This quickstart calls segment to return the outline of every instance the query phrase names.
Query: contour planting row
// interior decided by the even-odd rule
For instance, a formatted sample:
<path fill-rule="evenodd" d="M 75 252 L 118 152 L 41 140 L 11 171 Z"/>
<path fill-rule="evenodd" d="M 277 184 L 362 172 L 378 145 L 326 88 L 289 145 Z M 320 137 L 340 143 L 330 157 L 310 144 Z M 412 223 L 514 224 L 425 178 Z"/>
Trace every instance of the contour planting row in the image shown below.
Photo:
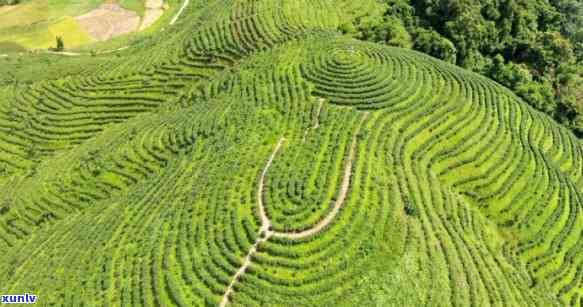
<path fill-rule="evenodd" d="M 8 201 L 10 202 L 9 211 L 4 213 L 1 218 L 7 233 L 11 233 L 11 226 L 17 222 L 26 225 L 26 229 L 37 227 L 52 219 L 61 219 L 75 211 L 85 208 L 88 203 L 97 202 L 110 197 L 117 192 L 124 191 L 162 170 L 175 155 L 189 148 L 196 138 L 192 126 L 185 118 L 194 119 L 201 114 L 196 112 L 163 117 L 152 116 L 126 129 L 112 130 L 80 147 L 61 155 L 39 168 L 14 191 Z M 14 240 L 22 239 L 22 234 L 4 235 L 6 244 L 13 245 Z M 61 170 L 57 173 L 50 171 L 55 167 Z M 177 122 L 187 126 L 179 129 Z M 159 121 L 155 126 L 152 121 Z M 184 136 L 179 131 L 187 132 Z M 107 150 L 94 149 L 103 148 Z"/>
<path fill-rule="evenodd" d="M 187 41 L 188 57 L 197 57 L 197 55 L 211 55 L 211 63 L 219 63 L 223 61 L 233 63 L 254 53 L 267 50 L 277 45 L 303 36 L 310 32 L 320 30 L 335 30 L 342 18 L 337 8 L 327 1 L 309 1 L 304 0 L 295 2 L 265 1 L 249 1 L 245 2 L 219 1 L 208 6 L 203 13 L 205 22 L 200 24 L 191 40 Z M 364 1 L 369 5 L 373 1 Z"/>
<path fill-rule="evenodd" d="M 267 180 L 268 185 L 264 194 L 264 202 L 269 204 L 266 209 L 272 221 L 274 230 L 288 232 L 305 230 L 310 228 L 330 213 L 331 207 L 340 192 L 339 188 L 342 180 L 342 173 L 351 139 L 350 131 L 342 128 L 352 121 L 352 115 L 346 114 L 328 113 L 325 109 L 321 116 L 320 128 L 309 133 L 309 142 L 298 146 L 288 145 L 290 149 L 276 159 Z"/>
<path fill-rule="evenodd" d="M 338 214 L 324 228 L 312 235 L 296 239 L 287 238 L 285 232 L 277 232 L 267 241 L 259 245 L 257 254 L 252 256 L 252 264 L 236 284 L 231 300 L 236 304 L 255 302 L 262 304 L 269 302 L 299 304 L 326 304 L 339 299 L 355 280 L 349 277 L 364 269 L 363 265 L 370 242 L 364 238 L 371 233 L 369 227 L 373 225 L 366 218 L 366 213 L 358 207 L 361 200 L 349 197 L 342 205 Z M 356 142 L 356 155 L 353 159 L 352 173 L 349 186 L 350 196 L 364 188 L 366 176 L 361 175 L 362 164 L 366 159 L 361 160 L 360 153 L 365 145 Z M 343 128 L 352 132 L 355 141 L 360 133 L 355 124 Z M 381 210 L 376 205 L 366 210 Z M 269 208 L 268 200 L 264 199 L 265 207 Z M 287 146 L 295 146 L 291 141 Z M 323 267 L 316 263 L 326 263 Z M 257 295 L 262 292 L 270 295 Z M 354 244 L 354 248 L 347 247 Z M 380 214 L 374 214 L 379 218 Z"/>
<path fill-rule="evenodd" d="M 424 156 L 433 159 L 429 150 L 437 151 L 444 141 L 452 145 L 442 149 L 441 158 L 458 164 L 459 159 L 453 155 L 458 144 L 452 138 L 457 136 L 457 140 L 464 139 L 463 129 L 465 125 L 458 123 L 458 117 L 468 123 L 467 118 L 487 104 L 491 104 L 496 101 L 490 85 L 478 79 L 474 82 L 467 82 L 449 71 L 450 67 L 435 64 L 423 59 L 439 72 L 434 83 L 444 85 L 457 84 L 458 94 L 434 94 L 433 103 L 421 100 L 422 108 L 415 108 L 416 112 L 411 114 L 411 124 L 418 125 L 406 139 L 411 139 L 410 144 L 416 144 L 413 151 L 405 151 L 400 155 L 401 159 L 412 156 L 414 162 Z M 458 189 L 462 188 L 469 195 L 481 195 L 476 198 L 476 202 L 490 202 L 494 199 L 511 199 L 513 195 L 522 191 L 521 187 L 527 187 L 520 180 L 538 172 L 534 168 L 530 167 L 533 163 L 523 140 L 507 138 L 492 138 L 496 143 L 485 146 L 486 152 L 478 156 L 480 161 L 476 166 L 483 170 L 478 177 L 456 175 L 457 183 L 451 184 Z M 364 88 L 370 88 L 373 94 L 375 86 L 354 86 L 354 93 L 346 92 L 351 90 L 353 85 L 350 81 L 369 80 L 363 77 L 362 69 L 358 70 L 364 58 L 357 48 L 346 47 L 335 54 L 331 52 L 325 53 L 324 60 L 310 66 L 309 64 L 303 66 L 303 74 L 317 86 L 318 94 L 334 102 L 342 104 L 348 101 L 336 97 L 350 97 L 352 106 L 367 102 L 368 97 L 358 92 Z M 498 127 L 492 131 L 528 131 L 530 122 L 520 119 L 513 104 L 502 104 L 503 109 L 498 108 L 496 116 Z M 442 112 L 438 112 L 436 107 L 449 101 L 462 103 L 456 108 L 444 107 Z M 562 237 L 572 236 L 580 232 L 570 226 L 561 230 Z M 403 114 L 412 108 L 387 108 L 403 119 Z M 570 210 L 572 218 L 568 220 L 568 225 L 574 225 L 578 212 Z M 513 154 L 518 155 L 517 159 L 501 159 Z M 334 78 L 340 80 L 336 89 L 332 86 Z M 563 244 L 555 240 L 553 251 Z M 509 167 L 511 161 L 516 161 L 518 165 L 513 168 Z M 549 263 L 542 255 L 538 262 Z M 466 159 L 458 168 L 472 162 Z M 310 69 L 313 67 L 328 67 L 324 70 Z M 431 114 L 436 114 L 434 120 L 426 117 Z M 507 125 L 500 125 L 500 120 L 510 123 Z M 480 128 L 475 128 L 472 133 L 479 133 Z M 401 127 L 399 132 L 412 128 Z M 427 121 L 419 121 L 419 118 L 428 118 Z M 495 183 L 493 178 L 503 178 Z M 444 164 L 450 172 L 452 167 Z M 555 254 L 547 250 L 546 255 Z M 518 126 L 513 124 L 513 120 L 518 122 Z M 449 174 L 441 171 L 442 176 Z M 473 106 L 475 100 L 479 105 Z M 448 97 L 441 101 L 440 97 Z"/>
<path fill-rule="evenodd" d="M 406 144 L 419 144 L 414 141 L 418 130 L 426 128 L 412 125 L 415 121 L 413 116 L 408 124 L 402 128 L 404 133 L 386 139 L 389 143 L 385 148 L 393 148 L 395 161 L 392 163 L 403 163 L 392 168 L 398 181 L 401 185 L 400 190 L 403 195 L 407 195 L 404 201 L 405 205 L 404 212 L 421 220 L 419 234 L 425 242 L 427 257 L 435 268 L 435 263 L 442 263 L 443 271 L 434 271 L 430 282 L 440 286 L 440 293 L 430 289 L 427 293 L 427 302 L 447 300 L 453 303 L 476 303 L 476 300 L 488 302 L 501 301 L 513 302 L 517 299 L 514 293 L 504 293 L 502 289 L 497 289 L 496 282 L 508 278 L 494 275 L 485 270 L 482 263 L 492 262 L 495 255 L 482 256 L 481 264 L 474 255 L 469 257 L 465 255 L 474 253 L 480 255 L 457 231 L 451 230 L 458 226 L 444 213 L 449 211 L 439 211 L 439 205 L 444 206 L 445 204 L 438 196 L 440 183 L 433 180 L 429 182 L 422 181 L 434 176 L 430 173 L 421 177 L 416 175 L 417 171 L 427 172 L 427 168 L 419 166 L 419 159 L 404 154 L 408 152 Z M 459 288 L 453 285 L 461 283 L 468 283 L 468 292 L 458 292 Z M 434 240 L 440 243 L 440 248 L 436 250 L 428 247 L 429 242 Z M 434 119 L 428 118 L 426 122 L 434 122 L 440 115 L 436 111 Z M 389 124 L 395 120 L 392 116 L 388 116 L 385 123 Z M 443 289 L 449 289 L 449 297 L 443 297 Z M 478 280 L 470 275 L 479 274 L 484 275 Z M 454 198 L 445 203 L 451 204 L 456 202 Z M 483 293 L 483 296 L 476 296 L 475 293 Z M 460 202 L 459 206 L 468 205 Z M 397 136 L 393 142 L 389 141 Z M 465 271 L 457 271 L 461 268 Z M 408 140 L 402 138 L 413 138 Z"/>
<path fill-rule="evenodd" d="M 543 170 L 529 167 L 532 165 L 542 165 L 552 170 L 554 166 L 544 163 L 537 163 L 529 162 L 531 159 L 527 152 L 532 150 L 524 145 L 526 143 L 510 138 L 505 142 L 499 136 L 496 141 L 501 145 L 491 146 L 486 152 L 477 150 L 474 157 L 478 157 L 483 162 L 478 164 L 481 170 L 478 177 L 474 177 L 475 179 L 468 180 L 470 177 L 465 176 L 465 170 L 459 170 L 455 172 L 455 177 L 459 182 L 464 184 L 464 190 L 471 191 L 472 195 L 488 195 L 477 198 L 480 202 L 485 201 L 489 202 L 495 199 L 496 207 L 503 209 L 507 199 L 512 199 L 512 195 L 520 192 L 524 189 L 530 186 L 519 181 Z M 553 235 L 532 234 L 536 238 L 546 238 L 545 242 L 553 242 L 550 246 L 543 249 L 545 252 L 543 255 L 535 257 L 540 263 L 556 266 L 561 261 L 557 262 L 557 253 L 561 250 L 566 251 L 577 242 L 575 241 L 581 230 L 574 227 L 577 219 L 580 219 L 580 207 L 575 206 L 570 210 L 563 210 L 564 224 L 552 223 L 551 220 L 546 220 L 546 224 L 551 225 L 558 225 L 554 233 L 561 234 L 561 239 L 554 239 Z M 509 123 L 507 127 L 522 131 L 529 131 L 528 124 L 533 122 L 527 122 L 525 117 L 518 113 L 515 104 L 502 104 L 502 109 L 498 108 L 496 121 L 499 125 L 505 122 Z M 453 145 L 450 149 L 445 149 L 451 153 L 455 150 L 455 139 L 452 138 L 453 131 L 452 126 L 445 126 L 441 130 L 449 132 L 449 136 L 444 138 L 449 143 Z M 526 223 L 528 224 L 534 220 L 545 221 L 545 216 L 529 216 Z M 432 135 L 437 135 L 439 140 L 441 134 L 438 129 L 427 126 Z M 533 266 L 538 272 L 537 277 L 543 278 L 542 271 L 542 264 L 538 266 Z M 424 152 L 427 145 L 420 145 L 421 148 L 417 150 L 418 154 L 413 153 L 414 157 Z M 512 152 L 523 158 L 508 159 L 508 155 Z M 575 188 L 571 193 L 574 197 L 578 198 L 578 193 Z M 434 127 L 440 121 L 435 119 L 430 121 Z M 491 180 L 485 180 L 488 178 L 497 178 L 498 186 Z M 460 113 L 465 116 L 458 116 L 457 118 L 464 118 L 468 116 L 466 111 Z M 512 167 L 504 165 L 510 165 L 507 161 L 513 161 L 515 166 Z M 452 156 L 449 160 L 453 162 L 460 160 Z M 454 118 L 456 118 L 455 113 L 451 113 L 452 109 L 447 111 Z M 554 261 L 544 260 L 546 258 L 551 257 L 552 254 Z M 522 240 L 530 240 L 528 236 L 524 236 Z M 564 240 L 569 237 L 573 238 L 566 243 Z M 527 265 L 533 265 L 532 261 L 526 261 Z M 491 103 L 493 101 L 487 98 L 484 101 Z M 459 188 L 459 183 L 454 183 L 453 186 Z M 515 221 L 519 224 L 525 225 L 525 222 Z M 536 191 L 531 190 L 529 194 L 536 194 Z M 463 131 L 473 131 L 464 127 Z M 473 160 L 467 160 L 463 165 L 469 163 Z M 412 144 L 419 144 L 419 140 L 417 140 Z M 514 124 L 517 120 L 519 128 Z M 478 94 L 478 103 L 481 100 Z M 569 185 L 566 182 L 560 185 Z M 412 122 L 418 121 L 416 117 Z M 504 114 L 510 114 L 507 118 Z M 482 136 L 479 140 L 485 140 Z M 521 253 L 527 253 L 523 249 Z M 499 133 L 491 135 L 501 135 Z M 435 138 L 431 137 L 435 143 Z M 491 128 L 490 131 L 496 131 Z M 472 103 L 471 99 L 468 103 Z M 579 281 L 571 281 L 576 283 Z"/>

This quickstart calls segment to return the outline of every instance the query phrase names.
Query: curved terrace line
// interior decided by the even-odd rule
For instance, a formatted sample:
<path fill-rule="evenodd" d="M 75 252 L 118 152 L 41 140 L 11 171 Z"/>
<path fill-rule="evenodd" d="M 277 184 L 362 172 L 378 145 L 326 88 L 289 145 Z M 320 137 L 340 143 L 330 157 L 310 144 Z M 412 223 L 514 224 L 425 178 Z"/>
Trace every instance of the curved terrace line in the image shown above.
<path fill-rule="evenodd" d="M 233 291 L 233 287 L 251 263 L 251 258 L 255 253 L 259 244 L 266 241 L 271 237 L 272 233 L 270 230 L 271 226 L 271 222 L 265 211 L 263 204 L 262 197 L 265 176 L 273 161 L 277 153 L 278 153 L 286 139 L 282 136 L 262 172 L 258 187 L 257 193 L 260 219 L 261 221 L 260 236 L 250 249 L 242 265 L 233 277 L 231 282 L 226 291 L 220 304 L 220 307 L 226 306 L 228 302 L 228 298 Z"/>
<path fill-rule="evenodd" d="M 346 199 L 351 181 L 352 169 L 357 143 L 357 136 L 364 121 L 368 117 L 369 113 L 365 112 L 359 125 L 353 136 L 349 156 L 344 169 L 344 174 L 340 190 L 340 194 L 330 213 L 316 225 L 309 229 L 299 232 L 279 232 L 271 230 L 272 224 L 265 210 L 263 199 L 263 192 L 265 177 L 272 164 L 275 157 L 286 140 L 285 137 L 280 138 L 268 161 L 261 174 L 257 191 L 257 200 L 261 224 L 259 237 L 250 249 L 244 260 L 242 265 L 234 275 L 220 303 L 220 307 L 225 307 L 229 301 L 229 297 L 233 291 L 234 286 L 239 280 L 251 263 L 251 259 L 256 252 L 258 245 L 268 240 L 273 236 L 294 239 L 298 239 L 317 234 L 331 223 L 338 214 Z"/>

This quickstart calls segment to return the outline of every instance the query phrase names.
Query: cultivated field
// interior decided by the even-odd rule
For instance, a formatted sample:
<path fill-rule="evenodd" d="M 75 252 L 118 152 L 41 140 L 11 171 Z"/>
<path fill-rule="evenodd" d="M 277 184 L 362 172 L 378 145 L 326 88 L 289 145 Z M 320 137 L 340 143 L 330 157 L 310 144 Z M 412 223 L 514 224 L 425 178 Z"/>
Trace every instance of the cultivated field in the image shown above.
<path fill-rule="evenodd" d="M 0 7 L 0 53 L 9 52 L 15 48 L 2 48 L 6 44 L 16 44 L 21 46 L 17 49 L 42 49 L 56 46 L 56 36 L 62 36 L 68 49 L 90 44 L 95 42 L 108 40 L 115 37 L 138 31 L 142 31 L 151 26 L 162 17 L 170 5 L 180 5 L 173 0 L 168 1 L 156 0 L 100 0 L 82 1 L 60 0 L 31 0 L 19 5 Z"/>
<path fill-rule="evenodd" d="M 34 68 L 51 67 L 52 74 L 40 80 L 17 71 L 0 88 L 0 250 L 0 293 L 35 293 L 41 304 L 79 306 L 583 306 L 583 145 L 570 133 L 493 81 L 416 52 L 357 41 L 337 33 L 338 26 L 366 14 L 376 1 L 295 0 L 291 1 L 255 0 L 191 0 L 174 24 L 160 33 L 116 53 L 28 64 Z"/>

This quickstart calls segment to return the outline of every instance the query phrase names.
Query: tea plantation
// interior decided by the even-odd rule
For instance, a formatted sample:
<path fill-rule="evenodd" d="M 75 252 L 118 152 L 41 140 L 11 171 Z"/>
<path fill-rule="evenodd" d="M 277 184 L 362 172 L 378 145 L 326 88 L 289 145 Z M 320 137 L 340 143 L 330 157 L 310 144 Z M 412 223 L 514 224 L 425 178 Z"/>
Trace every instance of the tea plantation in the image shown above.
<path fill-rule="evenodd" d="M 357 41 L 339 34 L 338 26 L 365 14 L 376 5 L 374 0 L 191 0 L 180 20 L 160 33 L 115 53 L 66 59 L 42 54 L 24 67 L 0 58 L 0 88 L 0 294 L 34 293 L 42 306 L 583 306 L 583 145 L 568 131 L 491 80 L 417 52 Z"/>

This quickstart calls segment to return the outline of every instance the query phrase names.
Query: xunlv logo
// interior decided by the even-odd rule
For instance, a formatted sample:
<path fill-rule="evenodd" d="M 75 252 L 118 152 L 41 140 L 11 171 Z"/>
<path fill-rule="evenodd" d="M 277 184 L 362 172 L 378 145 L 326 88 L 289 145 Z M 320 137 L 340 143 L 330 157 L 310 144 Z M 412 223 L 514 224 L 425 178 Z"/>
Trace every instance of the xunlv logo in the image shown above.
<path fill-rule="evenodd" d="M 1 295 L 1 303 L 4 304 L 32 304 L 36 303 L 37 297 L 38 296 L 34 295 L 26 293 L 27 294 L 13 295 Z"/>

